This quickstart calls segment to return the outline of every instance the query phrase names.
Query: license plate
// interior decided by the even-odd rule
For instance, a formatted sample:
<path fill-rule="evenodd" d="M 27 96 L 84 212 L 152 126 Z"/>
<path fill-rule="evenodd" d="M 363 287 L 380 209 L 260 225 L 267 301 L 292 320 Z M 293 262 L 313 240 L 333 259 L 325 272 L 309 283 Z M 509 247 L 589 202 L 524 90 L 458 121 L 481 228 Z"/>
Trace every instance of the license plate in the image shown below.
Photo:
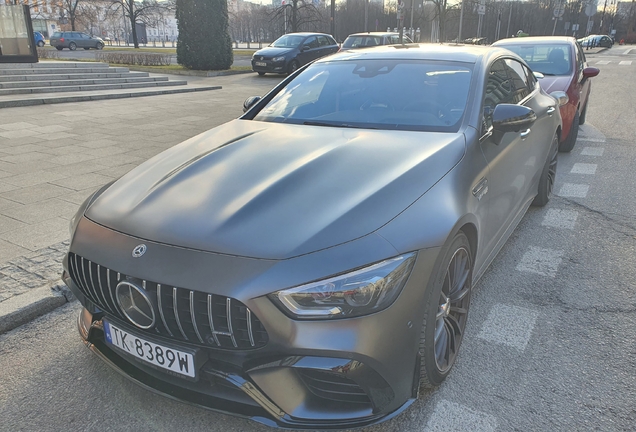
<path fill-rule="evenodd" d="M 113 346 L 145 362 L 166 370 L 190 377 L 195 378 L 195 371 L 194 359 L 193 354 L 154 343 L 139 337 L 122 329 L 115 325 L 104 320 L 103 324 L 106 341 Z"/>
<path fill-rule="evenodd" d="M 263 67 L 267 66 L 267 63 L 265 62 L 255 62 L 255 65 L 258 66 Z"/>

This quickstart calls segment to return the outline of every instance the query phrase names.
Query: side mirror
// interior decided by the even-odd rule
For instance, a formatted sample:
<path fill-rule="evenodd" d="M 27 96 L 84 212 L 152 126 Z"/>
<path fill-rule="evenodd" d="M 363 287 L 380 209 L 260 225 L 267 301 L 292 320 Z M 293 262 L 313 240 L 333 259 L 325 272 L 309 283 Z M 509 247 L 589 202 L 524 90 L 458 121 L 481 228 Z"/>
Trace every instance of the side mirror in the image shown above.
<path fill-rule="evenodd" d="M 555 91 L 549 94 L 551 96 L 556 99 L 559 105 L 559 106 L 563 106 L 567 104 L 569 102 L 569 98 L 568 96 L 565 92 L 561 91 Z"/>
<path fill-rule="evenodd" d="M 251 96 L 246 99 L 243 104 L 243 110 L 244 114 L 246 112 L 257 103 L 261 100 L 261 96 Z"/>
<path fill-rule="evenodd" d="M 588 67 L 583 70 L 583 76 L 586 78 L 591 78 L 597 76 L 600 72 L 601 71 L 597 68 L 592 67 Z"/>
<path fill-rule="evenodd" d="M 524 106 L 512 104 L 498 104 L 495 108 L 492 114 L 492 121 L 493 129 L 502 133 L 511 132 L 516 132 L 529 127 L 537 118 L 535 112 L 529 108 Z"/>
<path fill-rule="evenodd" d="M 301 52 L 303 52 L 311 49 L 312 48 L 308 45 L 303 45 L 301 48 Z"/>
<path fill-rule="evenodd" d="M 539 79 L 543 79 L 545 77 L 544 74 L 541 73 L 536 71 L 533 71 L 533 76 L 534 74 L 535 78 Z"/>

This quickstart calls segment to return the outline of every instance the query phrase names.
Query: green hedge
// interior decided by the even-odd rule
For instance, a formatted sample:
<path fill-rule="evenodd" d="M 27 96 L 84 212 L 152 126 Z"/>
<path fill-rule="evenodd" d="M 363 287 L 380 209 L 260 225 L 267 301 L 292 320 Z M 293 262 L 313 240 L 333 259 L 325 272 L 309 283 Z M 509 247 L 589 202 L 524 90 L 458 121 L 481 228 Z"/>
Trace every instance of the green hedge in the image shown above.
<path fill-rule="evenodd" d="M 197 70 L 222 70 L 229 69 L 233 62 L 233 54 L 228 24 L 227 0 L 176 0 L 176 17 L 178 21 L 178 28 L 179 32 L 177 50 L 177 62 L 187 68 Z"/>
<path fill-rule="evenodd" d="M 95 56 L 96 60 L 114 64 L 124 64 L 146 66 L 166 66 L 171 64 L 171 54 L 149 53 L 127 52 L 105 52 L 97 52 Z"/>

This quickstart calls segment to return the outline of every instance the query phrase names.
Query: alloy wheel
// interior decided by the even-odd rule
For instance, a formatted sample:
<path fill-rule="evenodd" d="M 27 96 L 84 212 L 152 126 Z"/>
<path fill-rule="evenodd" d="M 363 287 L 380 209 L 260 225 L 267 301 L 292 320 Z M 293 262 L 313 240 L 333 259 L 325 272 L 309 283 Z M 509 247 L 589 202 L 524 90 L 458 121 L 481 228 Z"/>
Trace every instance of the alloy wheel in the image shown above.
<path fill-rule="evenodd" d="M 461 344 L 467 320 L 471 288 L 471 262 L 470 253 L 462 246 L 454 254 L 448 266 L 440 295 L 437 314 L 434 341 L 435 360 L 438 370 L 443 373 L 449 370 L 453 365 Z"/>
<path fill-rule="evenodd" d="M 556 177 L 558 157 L 558 149 L 553 152 L 548 169 L 548 180 L 546 185 L 547 189 L 547 196 L 550 196 L 552 193 Z"/>

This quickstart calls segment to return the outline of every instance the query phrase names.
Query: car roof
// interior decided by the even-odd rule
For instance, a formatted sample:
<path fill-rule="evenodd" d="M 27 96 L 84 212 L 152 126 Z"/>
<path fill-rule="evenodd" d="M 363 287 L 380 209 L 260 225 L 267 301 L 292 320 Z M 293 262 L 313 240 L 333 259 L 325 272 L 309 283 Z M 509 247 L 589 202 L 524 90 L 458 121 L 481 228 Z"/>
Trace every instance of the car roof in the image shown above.
<path fill-rule="evenodd" d="M 347 37 L 352 37 L 371 36 L 382 36 L 399 35 L 399 33 L 393 32 L 360 32 L 362 33 L 357 33 L 351 34 Z"/>
<path fill-rule="evenodd" d="M 331 35 L 323 33 L 307 32 L 296 32 L 294 33 L 288 33 L 285 35 L 289 35 L 308 36 L 315 36 L 319 35 L 324 36 L 330 36 L 331 38 Z"/>
<path fill-rule="evenodd" d="M 500 54 L 505 55 L 515 55 L 506 49 L 486 46 L 455 44 L 408 43 L 400 45 L 387 45 L 369 48 L 362 50 L 352 50 L 340 52 L 317 61 L 320 62 L 327 62 L 335 60 L 364 59 L 398 59 L 431 60 L 471 63 L 476 63 L 478 59 Z"/>
<path fill-rule="evenodd" d="M 535 36 L 531 37 L 510 38 L 502 39 L 493 43 L 493 45 L 497 46 L 508 45 L 513 45 L 529 43 L 536 44 L 544 44 L 565 43 L 572 44 L 576 43 L 576 39 L 572 37 L 564 36 Z"/>

